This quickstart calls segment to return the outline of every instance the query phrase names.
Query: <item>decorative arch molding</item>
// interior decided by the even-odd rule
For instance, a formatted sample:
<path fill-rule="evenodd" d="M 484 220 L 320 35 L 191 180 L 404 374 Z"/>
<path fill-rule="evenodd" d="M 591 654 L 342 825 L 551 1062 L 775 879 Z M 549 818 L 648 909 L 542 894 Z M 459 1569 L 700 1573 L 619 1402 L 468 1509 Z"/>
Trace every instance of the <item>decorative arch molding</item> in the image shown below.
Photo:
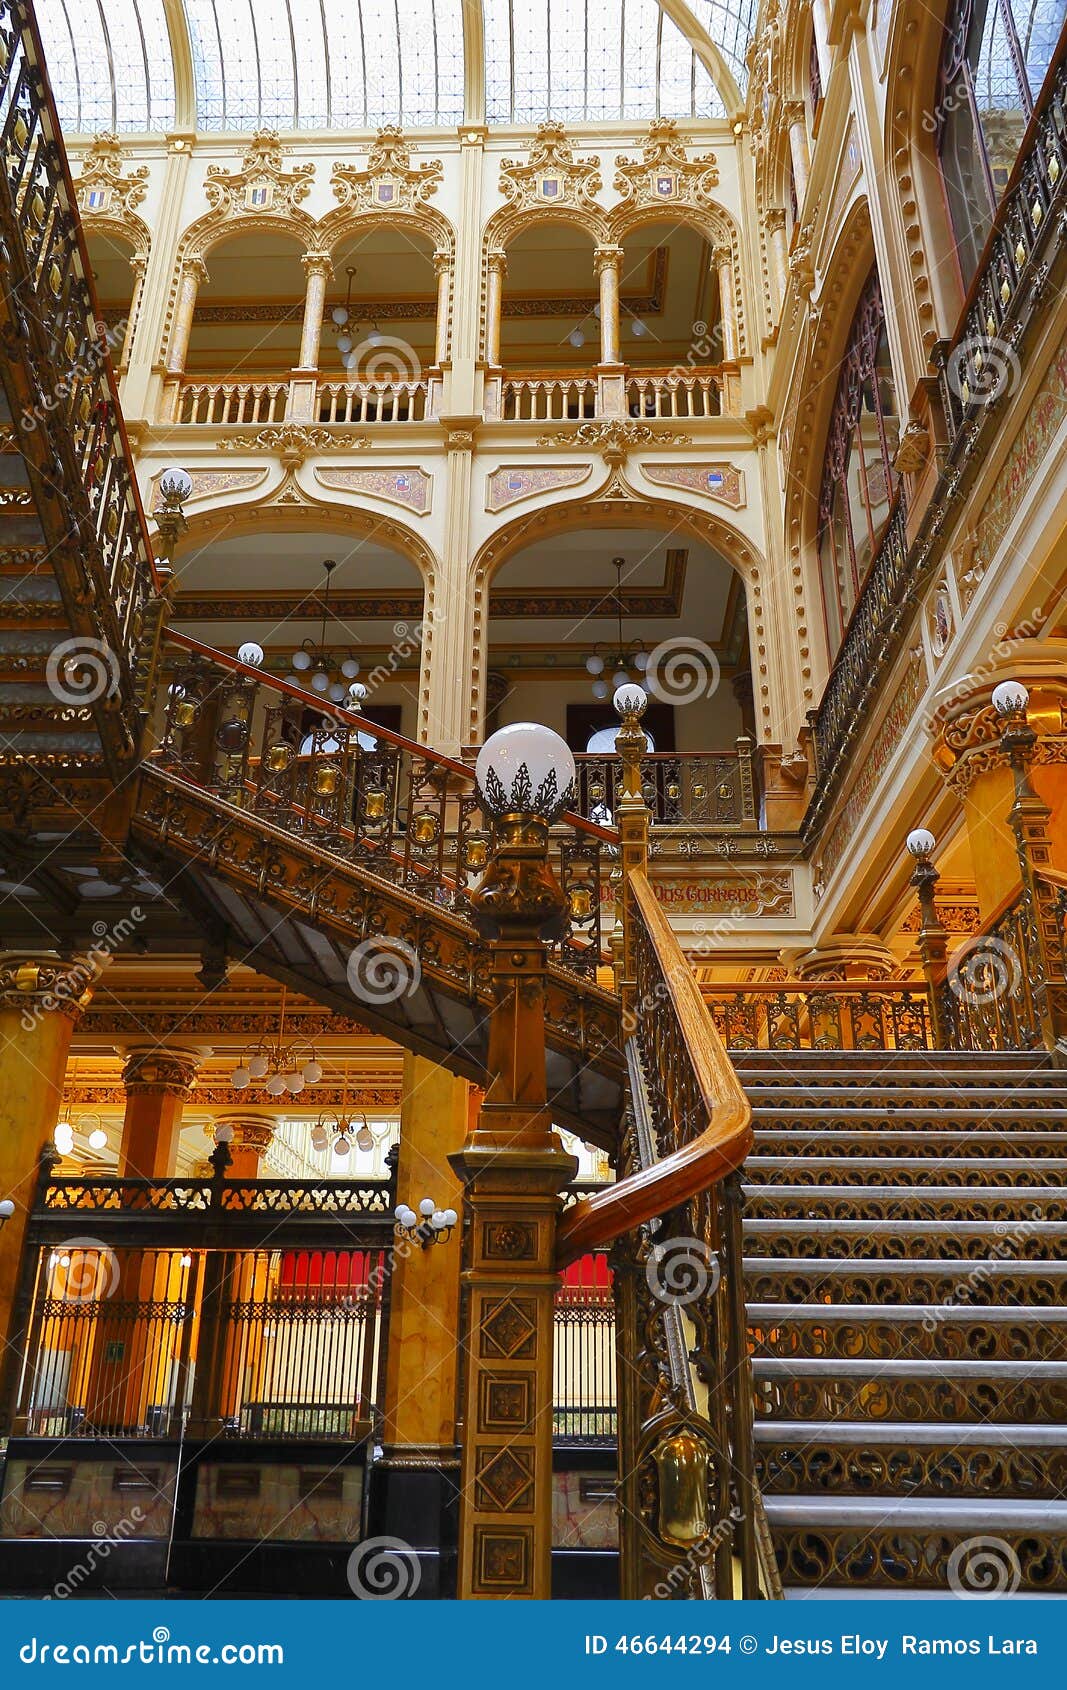
<path fill-rule="evenodd" d="M 96 134 L 82 157 L 82 169 L 74 184 L 83 225 L 89 234 L 98 230 L 118 236 L 133 249 L 135 261 L 146 266 L 152 245 L 150 229 L 134 208 L 143 200 L 147 192 L 149 166 L 143 165 L 127 173 L 124 169 L 126 154 L 118 135 L 108 130 Z"/>
<path fill-rule="evenodd" d="M 833 405 L 836 384 L 830 377 L 848 337 L 853 311 L 875 258 L 868 200 L 864 195 L 853 204 L 828 255 L 801 374 L 794 386 L 794 403 L 783 423 L 780 438 L 784 484 L 788 490 L 785 515 L 786 542 L 794 556 L 811 550 L 815 537 L 815 521 L 819 495 L 815 469 L 820 466 L 828 421 Z"/>
<path fill-rule="evenodd" d="M 892 164 L 905 255 L 914 291 L 924 350 L 928 356 L 940 334 L 952 334 L 963 302 L 963 291 L 950 266 L 930 265 L 929 253 L 952 250 L 954 241 L 945 206 L 932 115 L 936 109 L 939 65 L 944 24 L 942 11 L 929 9 L 915 0 L 905 0 L 892 11 L 885 57 L 885 86 L 892 91 L 886 113 L 885 156 Z M 943 270 L 950 272 L 947 287 L 942 279 Z"/>
<path fill-rule="evenodd" d="M 716 154 L 707 153 L 691 158 L 674 119 L 652 120 L 638 159 L 628 154 L 616 155 L 613 186 L 620 199 L 610 210 L 598 200 L 603 187 L 598 156 L 578 158 L 562 124 L 542 123 L 525 161 L 503 160 L 499 186 L 507 202 L 489 217 L 483 233 L 483 300 L 491 266 L 505 263 L 508 245 L 521 233 L 536 226 L 564 223 L 577 229 L 596 247 L 617 247 L 635 228 L 667 218 L 699 230 L 717 249 L 729 249 L 733 282 L 733 307 L 741 354 L 747 351 L 741 239 L 736 221 L 712 193 L 719 181 Z"/>
<path fill-rule="evenodd" d="M 745 582 L 751 621 L 751 639 L 762 738 L 771 739 L 770 688 L 763 597 L 765 557 L 742 532 L 723 517 L 679 498 L 661 498 L 633 484 L 622 467 L 613 467 L 599 490 L 589 496 L 579 493 L 526 512 L 501 525 L 484 541 L 471 562 L 469 571 L 472 629 L 468 734 L 471 744 L 479 739 L 483 719 L 488 651 L 489 593 L 492 579 L 505 562 L 527 546 L 552 535 L 590 527 L 646 528 L 653 526 L 684 533 L 705 544 L 711 544 Z"/>
<path fill-rule="evenodd" d="M 400 520 L 383 512 L 321 498 L 310 493 L 297 482 L 292 470 L 287 470 L 282 480 L 265 498 L 258 486 L 252 499 L 235 498 L 232 504 L 189 515 L 182 545 L 200 549 L 211 541 L 260 532 L 269 527 L 279 531 L 294 531 L 321 523 L 323 533 L 352 532 L 356 537 L 371 538 L 393 549 L 417 570 L 423 583 L 423 601 L 418 720 L 425 721 L 429 702 L 429 679 L 433 658 L 433 639 L 438 620 L 440 560 L 428 543 Z"/>
<path fill-rule="evenodd" d="M 379 128 L 362 167 L 346 162 L 334 162 L 331 174 L 331 189 L 339 205 L 320 219 L 316 229 L 319 248 L 331 252 L 348 231 L 376 222 L 409 227 L 427 236 L 436 251 L 447 255 L 450 263 L 456 247 L 456 231 L 447 217 L 428 203 L 444 178 L 440 159 L 427 159 L 413 165 L 411 151 L 401 129 L 393 124 Z"/>

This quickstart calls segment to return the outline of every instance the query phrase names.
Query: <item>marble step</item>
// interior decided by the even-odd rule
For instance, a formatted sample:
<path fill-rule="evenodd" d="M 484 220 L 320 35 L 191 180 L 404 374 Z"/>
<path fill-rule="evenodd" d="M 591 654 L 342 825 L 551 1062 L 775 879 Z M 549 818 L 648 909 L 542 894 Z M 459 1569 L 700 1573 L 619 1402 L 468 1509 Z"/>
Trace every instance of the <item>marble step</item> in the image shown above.
<path fill-rule="evenodd" d="M 1067 1262 L 1019 1262 L 988 1258 L 963 1263 L 930 1258 L 879 1261 L 845 1260 L 828 1257 L 765 1258 L 747 1255 L 744 1259 L 746 1294 L 749 1302 L 811 1302 L 819 1300 L 849 1304 L 924 1304 L 939 1308 L 1001 1306 L 1056 1307 L 1067 1299 Z"/>
<path fill-rule="evenodd" d="M 796 1304 L 767 1302 L 748 1305 L 749 1345 L 758 1359 L 852 1361 L 863 1356 L 877 1357 L 880 1364 L 895 1360 L 1067 1362 L 1067 1308 L 983 1308 L 975 1311 L 959 1306 L 945 1312 L 929 1305 Z"/>
<path fill-rule="evenodd" d="M 926 1220 L 746 1219 L 744 1223 L 744 1245 L 747 1253 L 770 1258 L 788 1256 L 848 1258 L 854 1260 L 933 1259 L 964 1263 L 989 1259 L 994 1253 L 1010 1261 L 1061 1261 L 1067 1254 L 1067 1223 L 1021 1218 L 1012 1222 L 960 1220 L 954 1223 L 932 1223 Z"/>
<path fill-rule="evenodd" d="M 764 1421 L 755 1426 L 757 1471 L 764 1495 L 801 1495 L 958 1498 L 1030 1500 L 1044 1497 L 1055 1502 L 1067 1495 L 1067 1427 L 1011 1424 L 986 1426 L 963 1423 L 900 1422 L 873 1428 L 868 1423 Z"/>
<path fill-rule="evenodd" d="M 1013 1189 L 1040 1187 L 1060 1189 L 1067 1181 L 1067 1157 L 1044 1158 L 971 1156 L 948 1160 L 942 1155 L 857 1157 L 844 1153 L 799 1158 L 793 1154 L 770 1154 L 762 1150 L 752 1153 L 743 1167 L 749 1183 L 762 1176 L 765 1185 L 812 1188 L 924 1188 L 927 1183 L 967 1190 L 973 1187 Z"/>
<path fill-rule="evenodd" d="M 821 1185 L 807 1190 L 747 1182 L 744 1187 L 746 1225 L 750 1219 L 872 1220 L 941 1220 L 959 1218 L 969 1221 L 1013 1222 L 1024 1218 L 1067 1222 L 1067 1183 L 1057 1188 L 1035 1186 L 1006 1189 L 928 1185 L 905 1189 Z"/>

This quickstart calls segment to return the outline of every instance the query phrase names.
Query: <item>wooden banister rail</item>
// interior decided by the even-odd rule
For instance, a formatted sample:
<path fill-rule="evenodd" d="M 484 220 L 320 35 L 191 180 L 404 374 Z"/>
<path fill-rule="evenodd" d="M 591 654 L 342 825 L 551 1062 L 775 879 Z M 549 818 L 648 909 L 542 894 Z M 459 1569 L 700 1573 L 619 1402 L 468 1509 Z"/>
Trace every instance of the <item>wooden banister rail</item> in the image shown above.
<path fill-rule="evenodd" d="M 733 1065 L 704 1004 L 695 977 L 643 870 L 634 868 L 627 879 L 627 917 L 638 928 L 638 986 L 633 1018 L 645 1036 L 642 1041 L 645 1063 L 659 1069 L 652 1087 L 667 1104 L 665 1120 L 659 1110 L 656 1125 L 662 1142 L 677 1146 L 653 1165 L 582 1201 L 562 1219 L 557 1232 L 557 1266 L 562 1268 L 587 1251 L 598 1248 L 708 1190 L 741 1166 L 752 1145 L 751 1109 Z"/>
<path fill-rule="evenodd" d="M 169 627 L 164 634 L 166 642 L 177 646 L 236 675 L 245 677 L 282 696 L 301 702 L 310 709 L 316 709 L 345 725 L 360 730 L 397 749 L 469 782 L 474 774 L 472 767 L 374 722 L 358 711 L 353 711 L 253 666 Z M 611 846 L 619 843 L 619 830 L 592 822 L 572 811 L 566 811 L 560 821 Z"/>

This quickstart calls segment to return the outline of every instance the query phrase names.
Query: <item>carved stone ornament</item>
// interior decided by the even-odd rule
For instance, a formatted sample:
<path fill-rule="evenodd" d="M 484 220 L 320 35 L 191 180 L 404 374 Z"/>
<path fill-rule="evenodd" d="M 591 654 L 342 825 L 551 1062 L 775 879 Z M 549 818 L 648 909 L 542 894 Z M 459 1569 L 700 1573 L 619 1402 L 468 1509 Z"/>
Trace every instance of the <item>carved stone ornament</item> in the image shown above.
<path fill-rule="evenodd" d="M 201 1058 L 194 1052 L 151 1046 L 128 1050 L 123 1067 L 123 1083 L 127 1094 L 167 1095 L 185 1097 L 193 1086 Z"/>
<path fill-rule="evenodd" d="M 125 175 L 123 169 L 125 154 L 118 136 L 114 132 L 102 131 L 96 135 L 84 154 L 81 173 L 75 184 L 79 206 L 83 216 L 121 218 L 129 215 L 145 197 L 150 168 L 145 164 Z M 139 217 L 132 220 L 148 233 Z"/>
<path fill-rule="evenodd" d="M 716 154 L 708 153 L 689 160 L 675 121 L 662 117 L 651 122 L 640 160 L 618 156 L 614 186 L 625 206 L 662 204 L 707 206 L 713 199 L 712 191 L 719 183 Z"/>
<path fill-rule="evenodd" d="M 331 174 L 331 187 L 343 210 L 349 212 L 384 211 L 412 211 L 425 204 L 436 192 L 443 179 L 442 161 L 433 158 L 412 166 L 410 148 L 401 129 L 394 124 L 379 128 L 363 167 L 335 162 Z"/>
<path fill-rule="evenodd" d="M 924 469 L 928 461 L 930 452 L 930 438 L 925 426 L 917 420 L 912 420 L 906 426 L 901 436 L 893 463 L 894 469 L 901 474 L 918 474 Z"/>
<path fill-rule="evenodd" d="M 0 958 L 0 1009 L 21 1012 L 22 1022 L 28 1028 L 50 1013 L 60 1013 L 76 1021 L 90 1001 L 95 975 L 94 969 L 85 958 L 66 960 L 9 952 Z"/>
<path fill-rule="evenodd" d="M 499 188 L 513 210 L 562 205 L 592 210 L 602 186 L 599 170 L 599 160 L 595 157 L 575 158 L 572 146 L 561 123 L 546 122 L 539 127 L 525 163 L 509 159 L 502 160 Z"/>
<path fill-rule="evenodd" d="M 310 191 L 315 166 L 309 162 L 286 171 L 283 166 L 283 151 L 278 132 L 268 129 L 256 130 L 249 142 L 241 170 L 233 172 L 216 165 L 208 166 L 204 188 L 214 213 L 227 217 L 254 214 L 291 214 Z"/>
<path fill-rule="evenodd" d="M 674 447 L 691 445 L 691 437 L 683 433 L 670 433 L 661 431 L 646 423 L 615 418 L 599 422 L 584 423 L 573 429 L 564 429 L 537 438 L 538 447 L 568 446 L 599 451 L 608 463 L 613 465 L 623 463 L 632 449 L 651 446 Z"/>
<path fill-rule="evenodd" d="M 287 423 L 282 425 L 267 427 L 253 433 L 244 433 L 219 439 L 219 449 L 226 451 L 264 451 L 278 454 L 285 465 L 299 468 L 309 454 L 343 449 L 347 451 L 367 449 L 371 443 L 367 436 L 353 437 L 348 433 L 321 426 L 310 426 Z"/>

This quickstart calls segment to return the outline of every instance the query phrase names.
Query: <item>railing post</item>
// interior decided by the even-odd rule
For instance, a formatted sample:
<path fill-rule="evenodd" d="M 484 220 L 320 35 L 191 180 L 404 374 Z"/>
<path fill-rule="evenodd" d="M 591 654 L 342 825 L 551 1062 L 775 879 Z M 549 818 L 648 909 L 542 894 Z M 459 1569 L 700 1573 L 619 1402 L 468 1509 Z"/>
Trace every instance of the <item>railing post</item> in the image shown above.
<path fill-rule="evenodd" d="M 615 807 L 616 821 L 620 837 L 619 847 L 621 878 L 617 891 L 615 924 L 612 941 L 617 989 L 620 995 L 624 1028 L 635 1009 L 636 973 L 631 930 L 626 908 L 628 878 L 636 870 L 647 872 L 649 848 L 649 812 L 643 794 L 642 761 L 647 751 L 647 738 L 640 722 L 647 708 L 647 696 L 642 688 L 631 685 L 617 689 L 614 702 L 622 724 L 616 735 L 615 746 L 622 765 Z"/>
<path fill-rule="evenodd" d="M 546 927 L 561 922 L 566 901 L 548 865 L 548 824 L 558 806 L 543 802 L 548 780 L 533 794 L 528 766 L 522 762 L 506 796 L 492 755 L 494 735 L 483 750 L 491 792 L 479 773 L 479 785 L 496 822 L 496 847 L 482 886 L 473 897 L 479 921 L 492 935 L 489 952 L 494 994 L 488 1034 L 489 1090 L 462 1150 L 448 1158 L 464 1182 L 469 1225 L 465 1242 L 468 1309 L 458 1595 L 462 1599 L 548 1599 L 551 1583 L 553 1364 L 556 1227 L 562 1189 L 578 1167 L 556 1137 L 548 1104 L 545 1056 Z"/>
<path fill-rule="evenodd" d="M 932 835 L 921 828 L 908 835 L 907 847 L 915 862 L 911 883 L 917 891 L 921 918 L 919 945 L 929 998 L 931 1025 L 935 1049 L 953 1049 L 946 1011 L 945 991 L 948 935 L 936 911 L 935 892 L 940 876 L 929 857 L 935 842 Z"/>
<path fill-rule="evenodd" d="M 1030 918 L 1029 938 L 1038 951 L 1035 959 L 1017 958 L 1020 967 L 1026 967 L 1031 979 L 1034 1003 L 1039 1015 L 1042 1042 L 1051 1053 L 1061 1053 L 1067 1065 L 1067 1017 L 1064 1013 L 1064 948 L 1056 895 L 1041 885 L 1040 872 L 1052 866 L 1052 848 L 1048 829 L 1052 811 L 1032 786 L 1030 773 L 1037 736 L 1027 719 L 1028 692 L 1021 684 L 1008 682 L 994 688 L 993 703 L 1002 721 L 1001 748 L 1010 766 L 1014 785 L 1014 798 L 1008 818 L 1014 835 L 1023 891 L 1024 908 L 1023 919 Z"/>
<path fill-rule="evenodd" d="M 23 1238 L 16 1270 L 15 1289 L 6 1340 L 0 1392 L 0 1431 L 11 1435 L 26 1431 L 26 1416 L 19 1414 L 19 1396 L 24 1364 L 31 1355 L 36 1355 L 37 1345 L 31 1344 L 40 1244 L 35 1218 L 45 1209 L 47 1188 L 55 1168 L 61 1159 L 53 1143 L 48 1140 L 41 1149 L 28 1222 Z"/>

